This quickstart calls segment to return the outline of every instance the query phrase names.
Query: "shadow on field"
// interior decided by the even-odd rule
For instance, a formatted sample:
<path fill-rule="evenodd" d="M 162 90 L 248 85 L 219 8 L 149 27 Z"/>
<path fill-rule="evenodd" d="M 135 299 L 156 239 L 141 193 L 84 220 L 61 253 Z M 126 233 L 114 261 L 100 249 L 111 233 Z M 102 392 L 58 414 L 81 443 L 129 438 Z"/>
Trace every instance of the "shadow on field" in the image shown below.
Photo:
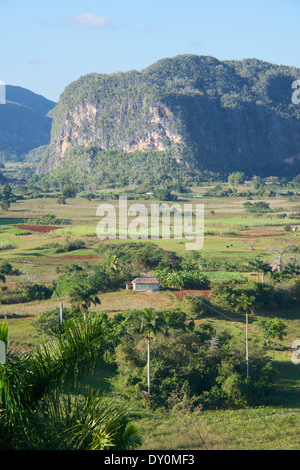
<path fill-rule="evenodd" d="M 30 314 L 25 314 L 7 313 L 0 313 L 0 319 L 5 319 L 5 318 L 9 320 L 10 319 L 22 319 L 31 318 L 34 316 Z"/>
<path fill-rule="evenodd" d="M 272 404 L 281 406 L 286 407 L 300 407 L 300 395 L 299 391 L 300 381 L 300 364 L 294 364 L 291 359 L 290 361 L 277 361 L 273 362 L 274 368 L 278 371 L 278 375 L 276 379 L 276 383 L 274 392 L 270 395 L 269 399 Z"/>
<path fill-rule="evenodd" d="M 27 257 L 33 257 L 31 256 L 37 257 L 41 257 L 45 256 L 41 254 L 34 251 L 31 252 L 23 253 L 22 252 L 22 256 Z"/>

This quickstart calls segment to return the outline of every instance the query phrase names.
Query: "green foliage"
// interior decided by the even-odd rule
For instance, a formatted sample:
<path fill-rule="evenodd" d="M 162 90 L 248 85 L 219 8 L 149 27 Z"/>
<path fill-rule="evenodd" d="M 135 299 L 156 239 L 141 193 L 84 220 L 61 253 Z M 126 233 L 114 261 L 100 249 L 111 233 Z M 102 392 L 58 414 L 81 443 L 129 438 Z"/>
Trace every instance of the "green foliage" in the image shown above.
<path fill-rule="evenodd" d="M 154 198 L 155 198 L 161 201 L 173 201 L 177 199 L 175 195 L 171 194 L 171 193 L 169 190 L 165 189 L 156 189 L 154 193 Z"/>
<path fill-rule="evenodd" d="M 5 365 L 0 365 L 0 449 L 5 450 L 78 450 L 133 449 L 141 444 L 141 438 L 135 425 L 131 423 L 128 410 L 121 406 L 97 397 L 93 390 L 85 397 L 72 397 L 70 390 L 93 366 L 102 355 L 101 342 L 105 335 L 104 316 L 98 316 L 84 320 L 79 317 L 65 322 L 63 334 L 44 343 L 38 348 L 17 356 L 12 355 Z"/>
<path fill-rule="evenodd" d="M 205 275 L 198 271 L 181 270 L 177 271 L 178 270 L 169 271 L 167 268 L 162 270 L 156 270 L 155 274 L 157 279 L 161 282 L 162 287 L 168 288 L 172 287 L 174 288 L 197 289 L 204 289 L 208 284 L 208 280 Z"/>
<path fill-rule="evenodd" d="M 65 253 L 78 250 L 81 249 L 86 248 L 86 245 L 84 241 L 79 239 L 75 239 L 77 240 L 71 240 L 66 241 L 63 245 L 59 245 L 56 250 L 56 253 Z"/>
<path fill-rule="evenodd" d="M 8 211 L 12 202 L 14 202 L 17 200 L 15 195 L 14 195 L 12 191 L 12 187 L 8 184 L 10 183 L 6 183 L 6 184 L 2 186 L 1 190 L 0 195 L 1 206 L 4 211 Z"/>
<path fill-rule="evenodd" d="M 5 320 L 1 322 L 0 327 L 0 341 L 3 341 L 5 345 L 7 352 L 8 346 L 8 324 L 6 318 Z"/>
<path fill-rule="evenodd" d="M 18 236 L 28 235 L 32 233 L 30 231 L 17 228 L 10 226 L 1 226 L 0 231 L 0 233 L 3 233 Z"/>
<path fill-rule="evenodd" d="M 9 262 L 5 261 L 3 261 L 0 265 L 0 274 L 7 275 L 20 275 L 20 271 L 17 269 L 13 269 L 13 267 Z"/>
<path fill-rule="evenodd" d="M 85 184 L 88 178 L 89 184 L 94 184 L 97 188 L 104 187 L 118 188 L 130 185 L 136 188 L 142 183 L 150 189 L 158 188 L 156 193 L 158 197 L 161 195 L 163 199 L 171 201 L 176 199 L 174 195 L 170 195 L 170 191 L 178 189 L 178 184 L 180 184 L 184 190 L 192 184 L 196 184 L 205 181 L 221 178 L 215 173 L 204 170 L 200 171 L 195 169 L 192 171 L 185 167 L 179 167 L 170 152 L 153 152 L 149 151 L 141 152 L 137 151 L 130 153 L 114 150 L 105 151 L 94 146 L 89 147 L 80 147 L 67 151 L 59 167 L 43 178 L 54 187 L 58 182 L 61 186 L 63 182 L 68 181 L 68 185 Z"/>
<path fill-rule="evenodd" d="M 236 185 L 244 183 L 245 179 L 245 174 L 246 173 L 237 171 L 232 173 L 228 176 L 228 183 L 231 185 L 236 186 Z"/>
<path fill-rule="evenodd" d="M 64 196 L 60 195 L 59 197 L 58 195 L 57 202 L 59 204 L 66 204 L 66 198 Z"/>
<path fill-rule="evenodd" d="M 209 308 L 210 302 L 201 295 L 192 294 L 188 294 L 184 296 L 181 307 L 185 313 L 186 313 L 189 318 L 199 318 L 204 315 L 208 314 L 210 312 Z"/>
<path fill-rule="evenodd" d="M 56 424 L 55 431 L 47 424 L 44 425 L 44 433 L 47 438 L 48 442 L 42 441 L 47 450 L 86 450 L 90 451 L 97 450 L 133 450 L 140 446 L 142 442 L 141 436 L 136 425 L 130 421 L 130 414 L 127 409 L 112 401 L 109 404 L 104 398 L 95 396 L 95 392 L 93 390 L 88 397 L 76 397 L 73 401 L 69 398 L 60 400 L 59 406 L 53 406 L 52 400 L 50 403 L 53 407 L 54 412 L 51 417 Z M 45 409 L 44 419 L 46 423 L 48 422 L 46 413 L 49 407 L 46 404 Z"/>
<path fill-rule="evenodd" d="M 153 406 L 171 406 L 171 396 L 177 388 L 184 387 L 190 400 L 194 396 L 194 406 L 202 405 L 206 409 L 247 406 L 266 398 L 272 384 L 274 373 L 270 365 L 270 361 L 262 350 L 256 347 L 255 351 L 251 351 L 251 377 L 250 382 L 246 377 L 246 364 L 244 352 L 228 334 L 218 333 L 211 326 L 204 323 L 193 329 L 187 328 L 168 327 L 164 334 L 158 333 L 151 342 L 151 402 Z M 141 339 L 138 328 L 131 328 L 132 322 L 125 318 L 119 325 L 119 329 L 123 326 L 121 340 L 116 348 L 116 361 L 118 368 L 120 392 L 127 397 L 135 397 L 142 402 L 144 395 L 143 391 L 147 390 L 146 379 L 146 347 L 145 340 Z M 161 315 L 159 320 L 163 322 Z"/>
<path fill-rule="evenodd" d="M 22 296 L 24 300 L 24 301 L 45 300 L 51 298 L 51 297 L 53 293 L 53 289 L 50 287 L 48 287 L 43 284 L 31 284 L 33 285 L 24 286 L 23 290 L 22 291 Z"/>
<path fill-rule="evenodd" d="M 284 322 L 280 319 L 278 318 L 273 318 L 275 319 L 265 320 L 257 320 L 255 323 L 261 327 L 263 331 L 265 341 L 268 347 L 270 339 L 274 339 L 274 342 L 277 337 L 281 341 L 286 334 L 286 326 Z"/>
<path fill-rule="evenodd" d="M 71 297 L 71 301 L 74 306 L 86 317 L 87 311 L 92 304 L 96 305 L 100 305 L 101 303 L 98 297 L 94 295 L 94 290 L 92 286 L 88 284 L 76 284 L 72 289 L 70 293 Z"/>
<path fill-rule="evenodd" d="M 77 185 L 71 184 L 67 184 L 63 186 L 62 191 L 62 197 L 65 198 L 75 198 L 77 194 L 78 190 L 76 186 Z"/>
<path fill-rule="evenodd" d="M 79 310 L 75 308 L 69 308 L 63 307 L 63 324 L 61 324 L 60 319 L 60 308 L 56 308 L 52 310 L 44 312 L 38 315 L 33 321 L 33 325 L 38 335 L 55 336 L 59 336 L 64 330 L 64 322 L 67 322 L 80 314 Z"/>
<path fill-rule="evenodd" d="M 35 300 L 44 300 L 52 298 L 54 288 L 51 286 L 46 286 L 43 284 L 36 284 L 20 284 L 17 289 L 13 290 L 0 292 L 0 303 L 4 305 L 7 304 L 17 304 L 34 301 Z M 1 279 L 2 274 L 0 278 Z"/>
<path fill-rule="evenodd" d="M 296 303 L 293 299 L 293 294 L 291 291 L 290 286 L 283 286 L 279 289 L 274 284 L 263 282 L 248 281 L 240 284 L 232 284 L 226 285 L 222 283 L 214 283 L 211 290 L 212 302 L 218 306 L 228 309 L 234 309 L 238 310 L 241 308 L 241 304 L 240 300 L 242 295 L 253 299 L 252 306 L 256 309 L 277 309 L 284 306 L 288 303 L 290 305 L 296 305 Z"/>
<path fill-rule="evenodd" d="M 97 295 L 98 292 L 113 291 L 124 287 L 126 283 L 131 282 L 133 278 L 131 267 L 123 267 L 119 270 L 115 270 L 114 266 L 106 264 L 96 266 L 92 266 L 89 270 L 85 270 L 77 265 L 73 265 L 64 269 L 58 269 L 61 273 L 58 279 L 55 283 L 55 287 L 54 292 L 56 296 L 69 296 L 71 293 L 78 285 L 88 287 L 92 295 Z"/>
<path fill-rule="evenodd" d="M 159 61 L 141 72 L 133 71 L 108 75 L 95 73 L 89 74 L 70 84 L 64 91 L 54 113 L 51 143 L 40 166 L 42 172 L 54 171 L 55 178 L 69 177 L 70 182 L 92 183 L 103 187 L 109 184 L 119 187 L 130 185 L 151 184 L 154 190 L 158 185 L 169 190 L 176 187 L 178 183 L 184 188 L 209 179 L 212 174 L 219 180 L 226 180 L 233 171 L 250 175 L 268 176 L 270 165 L 274 175 L 294 177 L 300 167 L 297 161 L 293 165 L 283 162 L 296 154 L 299 143 L 297 130 L 299 110 L 291 105 L 290 92 L 291 83 L 299 76 L 297 69 L 262 63 L 255 59 L 239 61 L 219 61 L 215 58 L 186 54 Z M 71 126 L 76 126 L 77 138 L 70 141 L 70 147 L 64 155 L 64 159 L 60 158 L 61 136 Z M 80 107 L 83 118 L 79 124 L 73 120 L 73 114 Z M 266 138 L 266 128 L 275 136 L 272 140 Z M 84 149 L 77 144 L 84 140 L 87 144 Z M 232 135 L 238 136 L 238 142 L 232 143 Z M 98 110 L 95 114 L 88 112 L 89 107 Z M 252 130 L 251 139 L 248 132 L 249 126 Z"/>
<path fill-rule="evenodd" d="M 155 269 L 167 269 L 171 268 L 176 269 L 180 267 L 180 258 L 171 252 L 165 251 L 153 243 L 142 244 L 133 242 L 123 243 L 117 243 L 119 244 L 108 243 L 100 245 L 97 249 L 97 252 L 106 258 L 106 268 L 112 267 L 117 264 L 117 273 L 119 277 L 124 279 L 124 282 L 131 282 L 133 278 L 132 276 L 137 277 L 141 273 L 147 273 Z M 113 259 L 115 263 L 111 264 Z"/>
<path fill-rule="evenodd" d="M 67 222 L 63 219 L 58 219 L 55 215 L 51 214 L 47 214 L 36 218 L 31 218 L 27 220 L 28 225 L 29 224 L 36 225 L 59 225 L 64 224 Z"/>
<path fill-rule="evenodd" d="M 255 202 L 257 203 L 252 203 L 248 201 L 249 202 L 244 203 L 244 207 L 246 211 L 246 212 L 255 213 L 264 213 L 273 212 L 271 211 L 269 203 L 267 203 L 263 201 Z"/>
<path fill-rule="evenodd" d="M 264 280 L 264 275 L 269 272 L 272 272 L 272 269 L 270 265 L 259 258 L 257 258 L 254 260 L 249 262 L 248 265 L 249 268 L 255 270 L 255 271 L 257 274 L 257 280 L 259 283 L 259 276 L 261 272 Z"/>
<path fill-rule="evenodd" d="M 300 303 L 300 279 L 294 279 L 292 283 L 292 293 L 293 299 L 296 303 Z"/>

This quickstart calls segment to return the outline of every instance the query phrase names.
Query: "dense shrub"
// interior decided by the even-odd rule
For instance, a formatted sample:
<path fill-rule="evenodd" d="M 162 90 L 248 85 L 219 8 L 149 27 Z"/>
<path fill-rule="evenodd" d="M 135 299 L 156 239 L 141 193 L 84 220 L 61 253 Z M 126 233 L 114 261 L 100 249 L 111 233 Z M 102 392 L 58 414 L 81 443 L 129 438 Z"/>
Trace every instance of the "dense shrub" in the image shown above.
<path fill-rule="evenodd" d="M 19 275 L 21 274 L 19 270 L 17 269 L 13 269 L 13 267 L 9 262 L 3 261 L 0 265 L 0 274 L 7 275 Z"/>
<path fill-rule="evenodd" d="M 212 287 L 211 292 L 212 302 L 224 308 L 233 309 L 237 308 L 238 302 L 238 298 L 242 293 L 250 297 L 254 296 L 254 307 L 258 309 L 271 309 L 296 305 L 299 301 L 296 293 L 297 291 L 297 280 L 287 282 L 282 282 L 277 284 L 273 283 L 250 281 L 236 284 L 232 283 L 227 285 L 220 282 L 215 282 Z"/>
<path fill-rule="evenodd" d="M 202 316 L 210 313 L 210 311 L 209 307 L 210 303 L 204 296 L 200 295 L 192 294 L 187 294 L 189 295 L 185 295 L 182 301 L 181 307 L 185 313 L 186 313 L 189 318 L 198 318 Z"/>
<path fill-rule="evenodd" d="M 32 324 L 38 334 L 41 334 L 49 336 L 54 336 L 58 335 L 63 332 L 63 324 L 60 323 L 60 308 L 56 308 L 38 315 L 34 320 Z M 63 322 L 75 317 L 81 315 L 78 309 L 73 308 L 69 308 L 63 307 Z"/>
<path fill-rule="evenodd" d="M 77 239 L 79 240 L 74 240 L 65 242 L 64 244 L 59 246 L 56 250 L 56 253 L 64 253 L 74 251 L 85 248 L 86 246 L 84 241 Z"/>
<path fill-rule="evenodd" d="M 25 286 L 23 290 L 22 295 L 25 301 L 42 300 L 50 299 L 53 293 L 53 289 L 52 287 L 48 287 L 43 284 L 32 284 L 34 285 Z"/>
<path fill-rule="evenodd" d="M 35 218 L 31 218 L 27 220 L 27 224 L 36 225 L 59 225 L 64 224 L 66 223 L 65 219 L 58 219 L 55 215 L 51 214 L 47 214 L 40 217 Z"/>
<path fill-rule="evenodd" d="M 263 201 L 252 203 L 248 201 L 249 202 L 244 203 L 244 207 L 247 212 L 254 213 L 263 213 L 272 212 L 272 211 L 269 204 Z"/>
<path fill-rule="evenodd" d="M 34 284 L 30 285 L 23 285 L 19 286 L 17 290 L 13 291 L 5 291 L 1 293 L 0 302 L 3 304 L 15 304 L 24 303 L 36 300 L 45 300 L 51 298 L 53 293 L 53 286 L 48 287 L 43 284 Z"/>

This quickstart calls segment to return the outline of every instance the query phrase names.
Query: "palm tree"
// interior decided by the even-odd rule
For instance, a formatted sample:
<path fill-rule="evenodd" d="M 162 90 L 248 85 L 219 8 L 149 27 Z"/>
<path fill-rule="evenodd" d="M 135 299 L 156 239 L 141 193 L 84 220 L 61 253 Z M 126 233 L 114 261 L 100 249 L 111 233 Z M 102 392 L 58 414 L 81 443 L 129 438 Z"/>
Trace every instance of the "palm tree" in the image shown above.
<path fill-rule="evenodd" d="M 282 272 L 283 276 L 289 278 L 298 276 L 300 273 L 300 269 L 296 262 L 288 262 L 286 266 L 284 268 Z"/>
<path fill-rule="evenodd" d="M 249 354 L 248 335 L 248 325 L 249 323 L 248 314 L 250 310 L 253 314 L 253 308 L 255 300 L 255 296 L 247 296 L 246 294 L 242 293 L 241 295 L 236 298 L 236 303 L 238 308 L 243 310 L 246 314 L 246 352 L 247 374 L 247 378 L 249 378 Z"/>
<path fill-rule="evenodd" d="M 259 274 L 262 273 L 262 282 L 264 282 L 264 276 L 266 273 L 271 271 L 271 266 L 267 263 L 266 263 L 261 259 L 257 258 L 253 261 L 250 261 L 248 264 L 249 267 L 253 269 L 257 272 L 257 282 L 259 282 Z"/>
<path fill-rule="evenodd" d="M 119 272 L 120 268 L 120 263 L 118 258 L 117 255 L 110 255 L 107 261 L 107 267 L 111 268 L 113 271 L 118 272 Z"/>
<path fill-rule="evenodd" d="M 101 344 L 105 338 L 106 321 L 104 316 L 99 314 L 92 318 L 90 317 L 85 321 L 81 316 L 65 322 L 63 335 L 19 356 L 9 350 L 7 364 L 0 364 L 0 449 L 23 450 L 29 449 L 52 450 L 66 449 L 79 450 L 133 449 L 140 444 L 140 438 L 136 427 L 129 422 L 129 414 L 126 409 L 95 396 L 93 392 L 85 398 L 74 397 L 68 392 L 80 377 L 89 370 L 99 356 Z"/>
<path fill-rule="evenodd" d="M 145 334 L 145 338 L 147 339 L 147 373 L 148 393 L 149 397 L 151 396 L 150 391 L 151 391 L 150 382 L 150 348 L 151 342 L 156 334 L 160 331 L 161 332 L 166 333 L 167 326 L 162 316 L 157 313 L 152 309 L 146 307 L 142 312 L 138 313 L 139 332 L 142 334 Z"/>
<path fill-rule="evenodd" d="M 87 318 L 87 311 L 91 304 L 98 305 L 102 304 L 99 298 L 93 294 L 93 289 L 90 285 L 79 284 L 71 290 L 71 301 L 75 307 L 79 308 L 79 309 L 82 314 L 86 321 Z"/>

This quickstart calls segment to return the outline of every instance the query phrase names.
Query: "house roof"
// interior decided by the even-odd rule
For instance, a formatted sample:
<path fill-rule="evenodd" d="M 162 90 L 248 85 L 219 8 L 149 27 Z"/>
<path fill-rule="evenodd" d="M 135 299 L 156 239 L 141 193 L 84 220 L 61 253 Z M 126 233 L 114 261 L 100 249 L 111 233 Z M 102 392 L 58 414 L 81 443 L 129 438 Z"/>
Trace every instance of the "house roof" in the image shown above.
<path fill-rule="evenodd" d="M 159 281 L 155 278 L 135 278 L 132 282 L 132 283 L 141 284 L 159 284 Z"/>

